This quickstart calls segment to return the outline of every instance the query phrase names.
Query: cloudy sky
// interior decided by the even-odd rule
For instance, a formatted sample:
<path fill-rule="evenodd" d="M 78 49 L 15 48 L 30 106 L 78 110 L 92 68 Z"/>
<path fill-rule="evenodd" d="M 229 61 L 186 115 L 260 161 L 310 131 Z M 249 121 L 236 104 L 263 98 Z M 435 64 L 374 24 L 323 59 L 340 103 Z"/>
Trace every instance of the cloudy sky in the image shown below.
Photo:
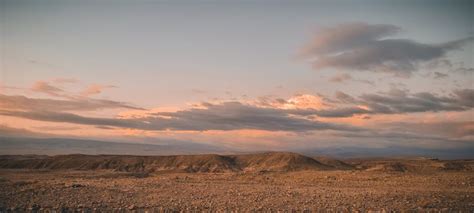
<path fill-rule="evenodd" d="M 429 149 L 474 148 L 474 59 L 474 2 L 469 0 L 389 1 L 135 1 L 50 1 L 0 0 L 0 136 L 36 136 L 84 138 L 141 143 L 162 143 L 166 141 L 182 141 L 246 150 L 285 150 L 336 147 L 397 147 Z"/>

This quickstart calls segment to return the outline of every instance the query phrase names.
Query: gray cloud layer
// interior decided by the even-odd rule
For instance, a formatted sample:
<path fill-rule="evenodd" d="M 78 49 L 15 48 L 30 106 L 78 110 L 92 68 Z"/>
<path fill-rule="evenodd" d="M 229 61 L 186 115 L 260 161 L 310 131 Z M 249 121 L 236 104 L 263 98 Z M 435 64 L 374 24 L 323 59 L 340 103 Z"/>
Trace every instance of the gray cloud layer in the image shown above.
<path fill-rule="evenodd" d="M 110 126 L 128 128 L 147 130 L 191 130 L 195 131 L 218 130 L 229 130 L 250 129 L 274 131 L 292 131 L 296 132 L 316 130 L 334 130 L 355 131 L 360 130 L 359 128 L 329 123 L 325 123 L 307 119 L 292 116 L 284 110 L 269 108 L 264 108 L 247 105 L 237 102 L 227 102 L 222 104 L 207 104 L 205 109 L 200 109 L 196 108 L 174 112 L 160 112 L 144 118 L 123 119 L 113 118 L 101 118 L 87 117 L 69 113 L 62 113 L 47 111 L 24 111 L 0 110 L 0 115 L 11 116 L 43 121 L 54 122 L 64 122 L 77 124 L 90 125 Z"/>
<path fill-rule="evenodd" d="M 454 91 L 450 96 L 441 96 L 430 93 L 418 93 L 410 94 L 404 91 L 394 90 L 387 93 L 371 94 L 366 94 L 356 98 L 341 92 L 337 93 L 336 97 L 342 104 L 350 106 L 322 110 L 314 109 L 283 109 L 267 107 L 261 107 L 235 102 L 226 102 L 219 104 L 204 103 L 205 108 L 194 108 L 173 112 L 158 112 L 147 117 L 126 119 L 114 118 L 101 118 L 87 117 L 70 113 L 47 111 L 38 106 L 25 105 L 21 107 L 22 111 L 10 109 L 0 111 L 0 115 L 19 117 L 35 120 L 54 122 L 63 122 L 87 125 L 117 127 L 150 130 L 191 130 L 195 131 L 252 129 L 274 131 L 292 131 L 296 132 L 318 130 L 339 130 L 350 131 L 359 130 L 358 128 L 331 123 L 314 121 L 313 117 L 349 117 L 360 114 L 389 114 L 442 111 L 462 111 L 472 109 L 474 105 L 474 90 L 467 89 Z M 364 105 L 368 108 L 361 108 L 356 105 Z"/>
<path fill-rule="evenodd" d="M 372 25 L 365 23 L 348 23 L 321 30 L 305 48 L 303 51 L 303 56 L 312 60 L 314 69 L 330 68 L 340 68 L 346 70 L 360 70 L 365 71 L 388 72 L 392 73 L 398 76 L 408 76 L 413 72 L 417 70 L 419 64 L 423 62 L 427 62 L 441 58 L 449 51 L 461 48 L 465 43 L 473 40 L 473 37 L 448 42 L 439 44 L 426 44 L 407 39 L 394 39 L 386 37 L 397 34 L 400 30 L 399 26 L 380 24 Z"/>
<path fill-rule="evenodd" d="M 334 109 L 317 113 L 319 116 L 334 117 L 346 117 L 358 114 L 388 114 L 407 113 L 426 112 L 449 111 L 463 111 L 472 109 L 474 106 L 474 89 L 464 89 L 462 90 L 457 90 L 446 96 L 441 96 L 433 93 L 425 92 L 410 94 L 408 92 L 400 90 L 392 90 L 388 93 L 370 94 L 364 94 L 357 98 L 341 92 L 336 92 L 336 99 L 345 104 L 360 105 L 364 105 L 368 107 L 368 109 L 357 107 L 351 107 L 339 109 Z"/>
<path fill-rule="evenodd" d="M 114 108 L 143 109 L 138 107 L 133 106 L 126 103 L 109 100 L 102 99 L 80 98 L 69 99 L 67 100 L 51 99 L 31 98 L 23 96 L 12 96 L 0 94 L 0 109 L 30 110 L 41 110 L 56 111 L 89 111 L 101 109 Z"/>
<path fill-rule="evenodd" d="M 393 90 L 386 94 L 366 94 L 361 96 L 359 102 L 368 106 L 375 113 L 385 113 L 389 114 L 396 113 L 421 112 L 426 112 L 430 111 L 434 112 L 439 111 L 462 111 L 471 109 L 474 105 L 474 90 L 471 89 L 455 90 L 450 96 L 441 96 L 428 92 L 424 92 L 409 94 L 407 92 L 399 90 Z"/>
<path fill-rule="evenodd" d="M 451 111 L 464 111 L 472 109 L 474 106 L 474 89 L 464 89 L 462 90 L 457 90 L 446 96 L 442 96 L 432 93 L 424 92 L 411 94 L 405 91 L 399 90 L 392 90 L 386 93 L 366 94 L 362 95 L 359 97 L 355 97 L 339 91 L 335 96 L 336 100 L 329 100 L 332 102 L 347 106 L 334 107 L 329 109 L 318 110 L 316 109 L 303 109 L 285 110 L 290 114 L 303 116 L 334 117 L 349 117 L 360 114 L 398 114 L 424 112 Z M 366 106 L 362 108 L 360 105 Z"/>
<path fill-rule="evenodd" d="M 350 117 L 354 115 L 369 114 L 392 114 L 445 111 L 463 111 L 472 109 L 474 105 L 474 90 L 469 89 L 455 91 L 448 95 L 443 96 L 426 92 L 413 94 L 400 90 L 394 90 L 384 93 L 366 94 L 356 97 L 340 92 L 336 93 L 336 100 L 332 100 L 339 106 L 327 109 L 284 109 L 267 106 L 258 106 L 236 102 L 226 102 L 218 104 L 203 103 L 204 108 L 194 108 L 173 112 L 161 112 L 150 114 L 146 117 L 132 118 L 105 118 L 89 117 L 71 113 L 66 111 L 82 111 L 95 110 L 103 108 L 124 108 L 137 109 L 137 108 L 118 102 L 103 100 L 88 99 L 80 100 L 67 100 L 35 99 L 22 96 L 14 96 L 0 95 L 0 115 L 18 117 L 34 120 L 53 122 L 61 122 L 85 125 L 126 128 L 149 130 L 190 130 L 195 131 L 252 129 L 274 131 L 287 131 L 300 132 L 318 130 L 358 131 L 363 129 L 334 123 L 316 121 L 314 117 Z M 286 102 L 282 99 L 277 99 L 278 102 Z"/>

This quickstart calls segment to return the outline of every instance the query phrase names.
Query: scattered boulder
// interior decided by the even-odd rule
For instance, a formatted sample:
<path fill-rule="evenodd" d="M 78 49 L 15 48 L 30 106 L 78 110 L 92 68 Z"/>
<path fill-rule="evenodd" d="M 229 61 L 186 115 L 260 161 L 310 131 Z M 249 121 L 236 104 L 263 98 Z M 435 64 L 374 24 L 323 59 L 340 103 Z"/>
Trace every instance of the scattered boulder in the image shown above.
<path fill-rule="evenodd" d="M 74 183 L 76 184 L 71 184 L 71 188 L 80 188 L 85 187 L 85 185 Z"/>

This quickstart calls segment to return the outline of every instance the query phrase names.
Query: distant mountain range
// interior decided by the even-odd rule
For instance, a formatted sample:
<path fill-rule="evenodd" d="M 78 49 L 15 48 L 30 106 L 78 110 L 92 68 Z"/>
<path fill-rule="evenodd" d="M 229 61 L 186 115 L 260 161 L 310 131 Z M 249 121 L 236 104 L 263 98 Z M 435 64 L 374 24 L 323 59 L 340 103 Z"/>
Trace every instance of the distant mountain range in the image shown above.
<path fill-rule="evenodd" d="M 423 148 L 409 147 L 404 147 L 390 146 L 388 147 L 378 148 L 356 147 L 331 147 L 318 149 L 302 150 L 293 150 L 299 153 L 311 156 L 326 156 L 340 158 L 366 158 L 383 157 L 387 158 L 406 157 L 425 157 L 429 158 L 452 159 L 474 159 L 474 147 L 464 148 L 456 148 L 434 149 Z"/>
<path fill-rule="evenodd" d="M 13 154 L 26 154 L 49 155 L 72 154 L 93 154 L 91 155 L 102 154 L 131 155 L 160 155 L 183 154 L 194 154 L 217 153 L 230 153 L 229 150 L 209 145 L 192 143 L 185 143 L 181 142 L 174 144 L 160 145 L 152 144 L 130 143 L 109 142 L 105 141 L 81 139 L 61 138 L 47 138 L 13 137 L 0 137 L 0 155 Z"/>
<path fill-rule="evenodd" d="M 339 158 L 356 158 L 379 157 L 423 157 L 447 159 L 474 159 L 474 148 L 431 149 L 427 149 L 408 147 L 393 147 L 375 148 L 353 147 L 335 147 L 312 149 L 266 150 L 253 150 L 252 152 L 236 149 L 197 143 L 177 141 L 164 144 L 150 144 L 113 142 L 85 139 L 63 138 L 27 137 L 0 136 L 0 155 L 32 154 L 41 155 L 82 154 L 88 154 L 93 155 L 102 154 L 125 155 L 172 155 L 195 154 L 235 154 L 252 153 L 270 151 L 287 151 L 299 153 L 308 156 L 323 156 Z"/>

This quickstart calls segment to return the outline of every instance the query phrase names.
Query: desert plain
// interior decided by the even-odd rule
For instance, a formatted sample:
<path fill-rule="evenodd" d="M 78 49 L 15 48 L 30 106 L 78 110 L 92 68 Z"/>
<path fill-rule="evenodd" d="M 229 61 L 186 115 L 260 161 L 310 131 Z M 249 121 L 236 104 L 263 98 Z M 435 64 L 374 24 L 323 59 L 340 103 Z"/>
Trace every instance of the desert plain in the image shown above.
<path fill-rule="evenodd" d="M 309 157 L 293 153 L 272 152 L 246 155 L 202 155 L 156 156 L 92 155 L 37 156 L 33 155 L 0 156 L 0 212 L 20 212 L 24 211 L 99 212 L 121 211 L 129 212 L 182 211 L 226 211 L 231 212 L 254 211 L 318 211 L 341 212 L 393 211 L 470 212 L 474 211 L 474 160 L 443 160 L 424 158 L 392 158 L 350 159 L 340 160 L 324 157 Z"/>

